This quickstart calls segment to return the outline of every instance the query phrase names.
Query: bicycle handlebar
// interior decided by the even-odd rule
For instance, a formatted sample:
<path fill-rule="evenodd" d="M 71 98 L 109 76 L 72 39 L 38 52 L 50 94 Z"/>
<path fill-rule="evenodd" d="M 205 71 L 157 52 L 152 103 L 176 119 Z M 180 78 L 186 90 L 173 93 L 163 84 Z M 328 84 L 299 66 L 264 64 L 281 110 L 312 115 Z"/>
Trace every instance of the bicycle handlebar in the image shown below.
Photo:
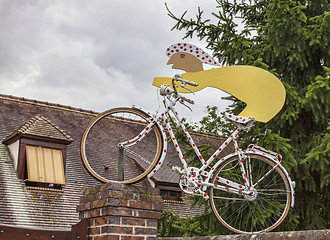
<path fill-rule="evenodd" d="M 182 79 L 182 82 L 189 85 L 196 87 L 198 86 L 198 84 L 194 82 Z"/>
<path fill-rule="evenodd" d="M 186 80 L 181 78 L 183 77 L 179 74 L 175 74 L 174 79 L 172 80 L 180 81 L 184 84 L 187 84 L 195 87 L 199 85 L 198 84 L 192 81 Z"/>
<path fill-rule="evenodd" d="M 182 96 L 180 96 L 180 99 L 191 104 L 194 104 L 194 101 L 190 99 L 186 98 Z"/>
<path fill-rule="evenodd" d="M 172 83 L 173 91 L 169 86 L 163 85 L 160 87 L 160 95 L 163 96 L 168 96 L 174 94 L 174 96 L 176 96 L 181 104 L 185 104 L 183 103 L 186 102 L 190 104 L 194 104 L 194 101 L 188 98 L 184 97 L 179 94 L 178 95 L 177 89 L 175 85 L 174 81 L 179 81 L 183 84 L 180 84 L 181 87 L 193 93 L 191 90 L 185 87 L 186 84 L 193 86 L 198 86 L 198 84 L 194 82 L 187 80 L 181 78 L 183 77 L 179 74 L 176 74 L 172 80 Z"/>

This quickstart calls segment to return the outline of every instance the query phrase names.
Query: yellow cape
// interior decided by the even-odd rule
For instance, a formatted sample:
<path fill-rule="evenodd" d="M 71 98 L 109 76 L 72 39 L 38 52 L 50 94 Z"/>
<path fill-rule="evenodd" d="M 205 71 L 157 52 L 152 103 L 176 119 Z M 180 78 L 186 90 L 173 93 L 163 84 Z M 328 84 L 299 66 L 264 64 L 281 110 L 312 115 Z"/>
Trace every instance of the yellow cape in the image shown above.
<path fill-rule="evenodd" d="M 188 80 L 198 83 L 198 87 L 189 87 L 195 92 L 207 87 L 212 87 L 220 89 L 232 95 L 247 104 L 246 108 L 238 115 L 245 117 L 253 117 L 258 121 L 263 122 L 267 122 L 270 120 L 280 111 L 284 104 L 286 95 L 284 86 L 280 80 L 268 71 L 252 66 L 242 66 L 234 66 L 224 67 L 196 72 L 190 72 L 182 74 L 182 78 Z M 172 78 L 166 77 L 155 77 L 152 85 L 159 87 L 162 85 L 170 85 Z M 188 93 L 188 91 L 178 86 L 178 91 L 184 93 Z"/>

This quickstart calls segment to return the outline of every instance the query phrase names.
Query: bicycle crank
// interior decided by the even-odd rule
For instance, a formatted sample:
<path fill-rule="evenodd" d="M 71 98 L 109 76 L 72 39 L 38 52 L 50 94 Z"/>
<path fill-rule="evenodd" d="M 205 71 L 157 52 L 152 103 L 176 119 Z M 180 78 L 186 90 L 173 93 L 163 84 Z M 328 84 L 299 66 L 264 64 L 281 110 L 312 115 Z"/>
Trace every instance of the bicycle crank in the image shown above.
<path fill-rule="evenodd" d="M 182 191 L 188 194 L 195 195 L 199 195 L 205 197 L 203 198 L 208 197 L 207 194 L 202 191 L 198 185 L 190 180 L 189 179 L 186 174 L 183 174 L 180 176 L 179 185 Z"/>

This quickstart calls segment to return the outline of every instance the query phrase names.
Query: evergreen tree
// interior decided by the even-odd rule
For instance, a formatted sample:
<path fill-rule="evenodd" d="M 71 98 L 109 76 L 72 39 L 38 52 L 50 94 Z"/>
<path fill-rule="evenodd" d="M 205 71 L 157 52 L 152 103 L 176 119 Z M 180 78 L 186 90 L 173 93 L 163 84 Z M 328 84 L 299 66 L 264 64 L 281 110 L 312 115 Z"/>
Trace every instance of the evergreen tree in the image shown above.
<path fill-rule="evenodd" d="M 277 230 L 297 230 L 330 228 L 330 172 L 329 163 L 330 157 L 329 110 L 330 96 L 329 92 L 330 58 L 329 40 L 328 36 L 330 24 L 330 5 L 329 0 L 256 0 L 252 1 L 217 0 L 218 12 L 213 14 L 217 23 L 212 23 L 210 19 L 203 20 L 203 11 L 199 10 L 196 19 L 185 19 L 186 12 L 180 17 L 176 17 L 169 9 L 169 15 L 178 22 L 172 29 L 185 31 L 185 38 L 196 37 L 207 42 L 207 47 L 219 61 L 223 65 L 251 65 L 263 68 L 273 73 L 283 82 L 287 93 L 285 105 L 279 114 L 266 124 L 257 123 L 253 131 L 243 137 L 246 144 L 257 140 L 260 145 L 280 153 L 284 158 L 283 162 L 296 182 L 296 203 L 294 208 Z M 209 115 L 201 121 L 200 130 L 212 132 L 216 130 L 223 133 L 228 131 L 228 126 L 218 117 L 216 108 L 208 108 Z M 237 115 L 242 109 L 245 104 L 231 97 L 234 102 L 230 111 Z M 239 18 L 244 26 L 243 30 L 239 29 L 236 19 Z"/>

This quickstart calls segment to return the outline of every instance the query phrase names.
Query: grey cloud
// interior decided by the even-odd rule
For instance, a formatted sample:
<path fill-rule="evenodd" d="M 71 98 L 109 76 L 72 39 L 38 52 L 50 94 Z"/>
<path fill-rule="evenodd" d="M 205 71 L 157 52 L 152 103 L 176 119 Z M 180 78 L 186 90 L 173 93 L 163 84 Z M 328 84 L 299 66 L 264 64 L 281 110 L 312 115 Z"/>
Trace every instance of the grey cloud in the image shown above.
<path fill-rule="evenodd" d="M 20 96 L 64 104 L 100 111 L 120 105 L 130 105 L 134 103 L 153 110 L 157 107 L 156 89 L 150 85 L 154 76 L 170 76 L 177 72 L 165 64 L 168 60 L 164 53 L 168 46 L 181 40 L 183 33 L 170 30 L 174 23 L 168 16 L 163 2 L 151 0 L 137 1 L 130 0 L 120 1 L 96 0 L 97 1 L 77 0 L 67 1 L 63 0 L 53 1 L 0 0 L 0 26 L 2 34 L 0 41 L 0 92 Z M 187 9 L 194 15 L 199 4 L 204 9 L 214 9 L 215 0 L 196 1 L 188 0 L 181 1 L 169 0 L 168 5 L 172 11 L 179 15 Z M 188 41 L 203 47 L 206 43 L 199 43 L 194 39 Z M 198 97 L 203 104 L 208 94 L 203 97 Z M 197 112 L 205 108 L 203 105 Z"/>

